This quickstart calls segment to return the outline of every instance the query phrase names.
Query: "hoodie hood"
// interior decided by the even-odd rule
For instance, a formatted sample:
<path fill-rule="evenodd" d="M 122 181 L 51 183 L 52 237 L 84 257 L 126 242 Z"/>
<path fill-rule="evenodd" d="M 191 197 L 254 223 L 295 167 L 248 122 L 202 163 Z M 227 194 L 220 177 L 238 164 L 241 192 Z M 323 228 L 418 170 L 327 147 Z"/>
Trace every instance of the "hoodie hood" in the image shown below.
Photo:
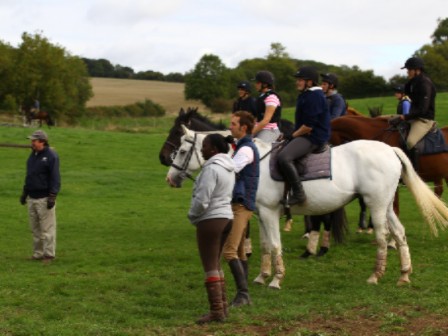
<path fill-rule="evenodd" d="M 205 162 L 204 167 L 213 164 L 217 164 L 221 166 L 227 170 L 227 171 L 231 172 L 235 170 L 235 165 L 233 160 L 228 154 L 220 153 L 215 155 Z"/>

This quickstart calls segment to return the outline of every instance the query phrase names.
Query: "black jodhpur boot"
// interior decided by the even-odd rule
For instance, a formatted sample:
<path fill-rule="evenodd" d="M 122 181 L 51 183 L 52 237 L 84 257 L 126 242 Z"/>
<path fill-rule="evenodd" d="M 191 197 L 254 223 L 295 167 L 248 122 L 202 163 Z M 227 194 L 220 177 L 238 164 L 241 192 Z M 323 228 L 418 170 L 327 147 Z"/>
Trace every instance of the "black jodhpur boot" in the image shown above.
<path fill-rule="evenodd" d="M 287 202 L 288 205 L 300 204 L 305 202 L 306 198 L 301 181 L 295 166 L 293 162 L 283 162 L 280 168 L 283 174 L 290 186 L 292 191 Z"/>
<path fill-rule="evenodd" d="M 249 296 L 247 279 L 245 271 L 243 265 L 239 259 L 232 259 L 229 263 L 230 268 L 233 276 L 235 280 L 235 282 L 237 289 L 237 293 L 230 305 L 233 307 L 239 307 L 245 305 L 250 305 L 251 301 Z"/>

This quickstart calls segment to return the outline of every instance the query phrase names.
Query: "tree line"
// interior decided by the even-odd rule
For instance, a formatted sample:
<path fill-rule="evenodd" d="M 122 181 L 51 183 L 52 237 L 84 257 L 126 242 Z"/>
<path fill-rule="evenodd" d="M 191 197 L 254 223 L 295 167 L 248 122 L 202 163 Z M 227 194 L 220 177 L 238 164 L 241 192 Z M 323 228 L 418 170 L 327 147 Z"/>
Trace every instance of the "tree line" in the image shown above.
<path fill-rule="evenodd" d="M 86 102 L 93 96 L 92 89 L 84 62 L 78 57 L 72 55 L 60 46 L 50 43 L 48 39 L 38 33 L 34 34 L 22 33 L 22 41 L 17 48 L 0 41 L 0 97 L 0 109 L 6 111 L 17 111 L 22 107 L 33 106 L 35 100 L 39 100 L 41 107 L 52 113 L 56 117 L 63 115 L 68 119 L 74 118 L 84 111 Z"/>
<path fill-rule="evenodd" d="M 184 82 L 184 74 L 176 72 L 165 74 L 156 71 L 150 70 L 135 72 L 134 69 L 128 66 L 123 66 L 118 64 L 114 65 L 107 59 L 96 59 L 82 58 L 87 67 L 87 71 L 91 77 L 116 78 L 125 79 L 154 80 L 172 82 Z"/>
<path fill-rule="evenodd" d="M 286 51 L 285 47 L 278 43 L 271 43 L 271 48 L 266 57 L 244 60 L 232 69 L 226 67 L 218 56 L 211 54 L 203 55 L 194 68 L 185 74 L 185 99 L 199 99 L 214 112 L 221 112 L 228 111 L 236 95 L 236 86 L 239 81 L 252 79 L 259 70 L 270 70 L 276 79 L 276 90 L 282 98 L 284 105 L 291 106 L 295 104 L 297 93 L 295 86 L 295 79 L 292 75 L 302 66 L 314 66 L 322 73 L 335 73 L 339 78 L 339 92 L 347 99 L 386 96 L 391 95 L 393 87 L 399 84 L 404 84 L 407 80 L 406 75 L 395 75 L 387 81 L 382 77 L 375 75 L 372 70 L 363 70 L 356 66 L 336 66 L 310 60 L 301 60 L 292 58 Z M 438 25 L 432 36 L 431 43 L 424 45 L 412 55 L 420 57 L 425 61 L 425 71 L 433 81 L 438 91 L 448 91 L 448 83 L 446 78 L 448 78 L 448 18 L 438 20 Z"/>
<path fill-rule="evenodd" d="M 229 111 L 231 102 L 235 99 L 237 83 L 242 80 L 251 80 L 259 70 L 270 70 L 276 78 L 276 90 L 282 98 L 285 106 L 293 106 L 297 95 L 293 75 L 299 67 L 307 65 L 315 66 L 322 73 L 331 72 L 337 74 L 340 80 L 339 90 L 346 99 L 391 95 L 391 87 L 406 81 L 406 76 L 395 76 L 387 81 L 382 76 L 376 76 L 372 70 L 363 70 L 356 66 L 336 66 L 310 60 L 301 60 L 292 58 L 280 43 L 272 43 L 269 53 L 265 57 L 243 60 L 234 68 L 227 68 L 218 56 L 211 54 L 203 55 L 193 69 L 184 74 L 178 73 L 163 74 L 159 72 L 150 70 L 136 73 L 131 67 L 111 64 L 109 60 L 101 59 L 97 60 L 79 57 L 71 54 L 61 46 L 53 44 L 39 33 L 31 34 L 24 32 L 18 48 L 0 40 L 0 111 L 16 111 L 23 105 L 31 106 L 36 98 L 42 107 L 47 109 L 57 117 L 63 115 L 65 119 L 73 119 L 84 114 L 86 103 L 94 94 L 88 77 L 129 78 L 147 80 L 159 80 L 177 82 L 185 82 L 185 99 L 198 99 L 215 112 Z M 448 18 L 438 20 L 438 25 L 432 36 L 432 40 L 414 53 L 424 59 L 426 71 L 433 81 L 438 91 L 448 91 Z"/>

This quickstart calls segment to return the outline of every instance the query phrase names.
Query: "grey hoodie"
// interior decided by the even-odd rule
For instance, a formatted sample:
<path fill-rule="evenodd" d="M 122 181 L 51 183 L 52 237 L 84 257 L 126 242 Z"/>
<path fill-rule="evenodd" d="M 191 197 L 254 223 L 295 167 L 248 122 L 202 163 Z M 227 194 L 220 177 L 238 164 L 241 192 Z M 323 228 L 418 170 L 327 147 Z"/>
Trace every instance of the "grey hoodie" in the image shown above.
<path fill-rule="evenodd" d="M 233 161 L 228 154 L 216 154 L 205 162 L 201 172 L 198 176 L 194 185 L 192 199 L 188 217 L 192 224 L 196 225 L 197 223 L 206 219 L 217 218 L 224 218 L 233 219 L 233 213 L 231 207 L 232 194 L 235 182 L 235 166 Z"/>

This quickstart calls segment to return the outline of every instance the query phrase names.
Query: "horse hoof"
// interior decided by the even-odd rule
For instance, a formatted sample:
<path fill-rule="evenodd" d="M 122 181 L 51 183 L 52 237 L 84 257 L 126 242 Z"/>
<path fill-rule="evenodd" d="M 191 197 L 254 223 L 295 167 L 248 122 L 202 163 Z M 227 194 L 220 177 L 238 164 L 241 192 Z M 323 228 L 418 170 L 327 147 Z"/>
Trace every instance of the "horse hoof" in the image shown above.
<path fill-rule="evenodd" d="M 255 278 L 253 282 L 256 284 L 263 285 L 265 285 L 265 279 L 261 274 L 259 275 Z"/>
<path fill-rule="evenodd" d="M 374 275 L 370 276 L 367 280 L 367 283 L 370 284 L 377 285 L 378 283 L 378 278 Z"/>
<path fill-rule="evenodd" d="M 281 289 L 280 284 L 280 280 L 276 278 L 274 278 L 268 286 L 268 288 L 273 289 L 279 290 Z"/>
<path fill-rule="evenodd" d="M 397 282 L 397 286 L 404 286 L 409 284 L 412 282 L 408 279 L 404 279 L 400 278 Z"/>
<path fill-rule="evenodd" d="M 287 220 L 284 228 L 284 231 L 289 232 L 291 231 L 292 225 L 292 219 L 288 219 L 290 220 Z"/>

